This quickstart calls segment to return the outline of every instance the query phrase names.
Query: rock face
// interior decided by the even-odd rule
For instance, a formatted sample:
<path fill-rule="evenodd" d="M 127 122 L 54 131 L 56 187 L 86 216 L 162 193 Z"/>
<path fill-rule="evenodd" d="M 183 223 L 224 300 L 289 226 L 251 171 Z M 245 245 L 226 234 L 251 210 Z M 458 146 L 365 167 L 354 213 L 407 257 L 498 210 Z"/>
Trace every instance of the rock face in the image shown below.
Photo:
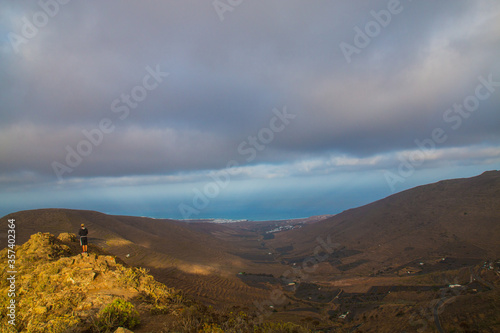
<path fill-rule="evenodd" d="M 15 284 L 16 288 L 16 329 L 20 332 L 65 332 L 69 330 L 73 332 L 96 331 L 100 311 L 118 297 L 129 301 L 143 310 L 150 311 L 158 307 L 166 307 L 175 295 L 175 291 L 156 281 L 142 269 L 125 267 L 117 262 L 114 256 L 91 253 L 87 255 L 77 254 L 70 248 L 75 248 L 76 235 L 72 234 L 61 234 L 57 238 L 48 233 L 39 233 L 31 236 L 30 240 L 16 249 L 16 268 L 17 272 Z M 5 319 L 8 299 L 3 296 L 8 294 L 7 272 L 3 271 L 1 282 L 2 308 L 1 317 Z M 1 263 L 6 263 L 8 258 L 8 249 L 4 249 L 0 254 Z M 6 320 L 2 320 L 1 332 L 7 332 L 10 328 Z M 122 328 L 121 332 L 131 332 Z"/>

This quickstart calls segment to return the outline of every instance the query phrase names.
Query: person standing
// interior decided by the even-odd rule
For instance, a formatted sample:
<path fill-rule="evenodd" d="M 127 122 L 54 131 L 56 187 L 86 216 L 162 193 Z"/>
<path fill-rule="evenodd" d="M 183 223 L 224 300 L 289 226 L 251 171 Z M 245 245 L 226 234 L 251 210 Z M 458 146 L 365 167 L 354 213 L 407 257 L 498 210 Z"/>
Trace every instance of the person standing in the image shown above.
<path fill-rule="evenodd" d="M 80 243 L 82 247 L 83 253 L 87 254 L 87 250 L 88 240 L 87 241 L 88 229 L 83 225 L 85 224 L 81 224 L 81 228 L 78 233 L 80 237 Z"/>

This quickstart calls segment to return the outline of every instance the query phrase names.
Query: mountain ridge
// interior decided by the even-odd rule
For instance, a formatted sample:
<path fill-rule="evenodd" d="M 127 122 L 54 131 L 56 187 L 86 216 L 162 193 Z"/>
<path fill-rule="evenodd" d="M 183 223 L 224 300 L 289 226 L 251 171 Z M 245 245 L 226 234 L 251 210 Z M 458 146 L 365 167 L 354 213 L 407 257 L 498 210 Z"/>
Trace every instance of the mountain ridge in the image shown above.
<path fill-rule="evenodd" d="M 479 258 L 500 256 L 500 244 L 497 240 L 500 235 L 500 171 L 490 171 L 475 177 L 440 181 L 436 183 L 416 187 L 357 208 L 347 210 L 328 219 L 306 226 L 301 229 L 279 234 L 270 243 L 276 248 L 288 244 L 294 244 L 294 254 L 298 256 L 312 253 L 318 235 L 331 235 L 334 241 L 366 254 L 357 256 L 366 260 L 378 260 L 381 265 L 389 265 L 388 259 L 399 257 L 400 261 L 411 261 L 419 257 L 459 255 L 463 256 L 468 254 Z"/>

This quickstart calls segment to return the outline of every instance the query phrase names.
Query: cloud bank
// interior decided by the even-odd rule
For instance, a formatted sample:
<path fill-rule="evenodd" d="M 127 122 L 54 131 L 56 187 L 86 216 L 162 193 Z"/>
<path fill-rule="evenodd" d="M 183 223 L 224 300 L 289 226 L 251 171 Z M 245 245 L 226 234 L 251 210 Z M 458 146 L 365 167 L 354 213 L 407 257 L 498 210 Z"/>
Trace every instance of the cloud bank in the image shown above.
<path fill-rule="evenodd" d="M 126 188 L 124 202 L 141 201 L 149 190 L 166 197 L 172 209 L 164 209 L 164 202 L 144 203 L 138 211 L 179 217 L 178 204 L 192 204 L 194 192 L 212 181 L 210 175 L 232 167 L 231 181 L 199 214 L 222 216 L 235 201 L 248 202 L 229 215 L 245 215 L 254 207 L 271 215 L 292 217 L 305 214 L 335 212 L 412 186 L 451 176 L 470 176 L 500 166 L 500 25 L 500 4 L 494 1 L 382 1 L 326 2 L 280 1 L 227 3 L 190 1 L 137 3 L 132 1 L 82 2 L 51 0 L 28 3 L 8 2 L 1 3 L 0 126 L 0 188 L 11 205 L 4 211 L 42 206 L 102 207 L 114 212 L 122 212 L 115 199 Z M 340 204 L 338 193 L 346 189 L 340 178 L 350 179 L 355 199 Z M 276 120 L 272 128 L 276 108 L 294 116 L 283 127 Z M 53 200 L 39 202 L 42 191 L 53 194 Z M 364 187 L 352 180 L 368 177 Z M 284 203 L 299 208 L 288 214 Z M 294 187 L 304 195 L 296 196 L 287 186 Z"/>

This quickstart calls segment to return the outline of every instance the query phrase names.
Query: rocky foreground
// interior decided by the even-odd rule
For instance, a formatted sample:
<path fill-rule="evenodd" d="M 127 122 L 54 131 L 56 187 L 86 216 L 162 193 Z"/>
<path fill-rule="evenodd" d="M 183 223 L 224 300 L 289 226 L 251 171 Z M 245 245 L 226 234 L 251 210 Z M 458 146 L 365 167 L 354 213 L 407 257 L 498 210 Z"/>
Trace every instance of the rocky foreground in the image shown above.
<path fill-rule="evenodd" d="M 96 247 L 90 247 L 90 254 L 80 254 L 80 248 L 75 235 L 64 233 L 56 237 L 49 233 L 38 233 L 31 236 L 30 240 L 21 246 L 15 248 L 15 274 L 11 273 L 8 263 L 10 253 L 8 247 L 0 252 L 0 259 L 3 269 L 0 283 L 1 295 L 1 324 L 0 328 L 2 332 L 126 332 L 133 330 L 137 332 L 247 332 L 308 332 L 303 327 L 289 323 L 261 323 L 255 318 L 242 311 L 219 311 L 188 300 L 181 293 L 158 282 L 144 269 L 126 266 Z"/>

